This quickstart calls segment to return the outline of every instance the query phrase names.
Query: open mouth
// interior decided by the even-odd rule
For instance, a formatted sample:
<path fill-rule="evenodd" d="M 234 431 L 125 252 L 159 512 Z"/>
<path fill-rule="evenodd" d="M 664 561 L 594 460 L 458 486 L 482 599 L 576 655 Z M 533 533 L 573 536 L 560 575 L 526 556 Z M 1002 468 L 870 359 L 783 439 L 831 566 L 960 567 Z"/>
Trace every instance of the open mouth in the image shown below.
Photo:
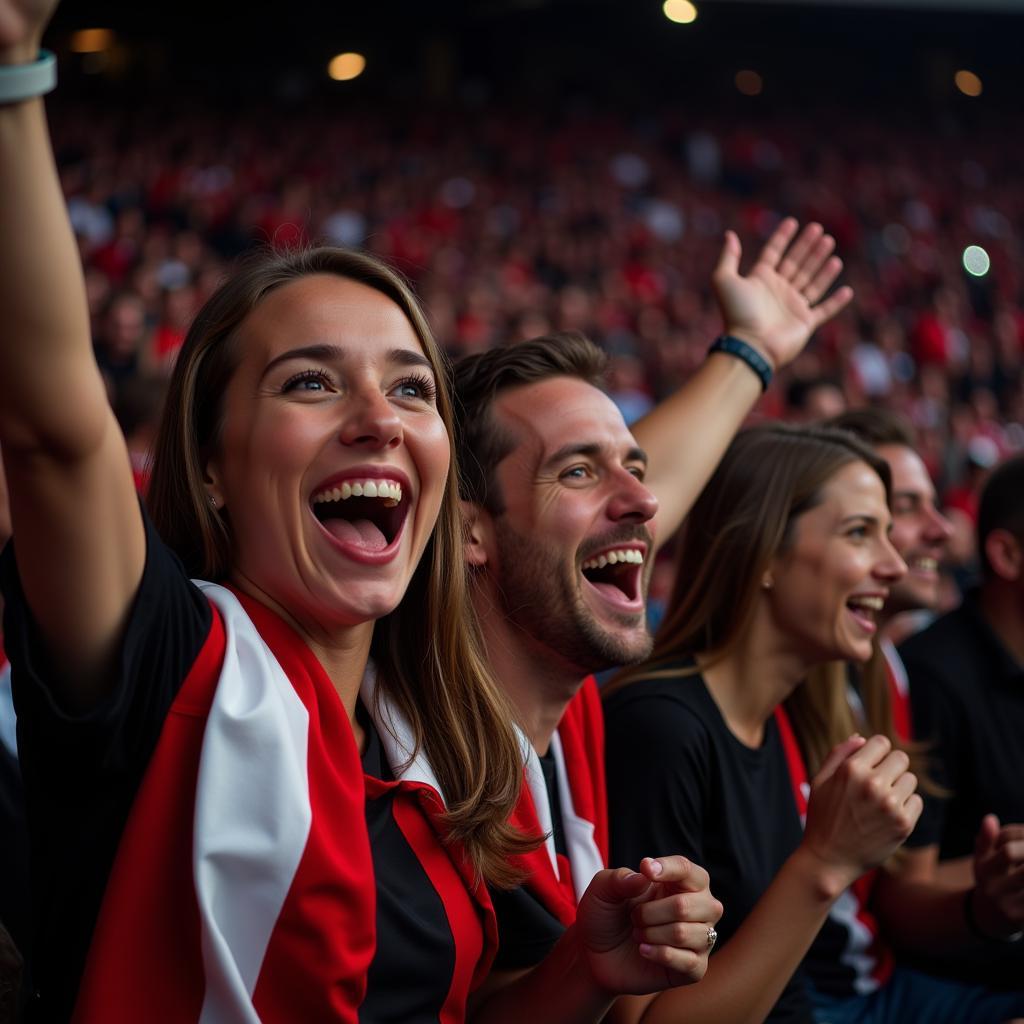
<path fill-rule="evenodd" d="M 908 560 L 908 566 L 909 570 L 921 575 L 933 576 L 938 573 L 938 562 L 935 558 L 924 556 Z"/>
<path fill-rule="evenodd" d="M 580 568 L 585 580 L 604 597 L 619 606 L 642 606 L 641 582 L 644 558 L 644 553 L 640 548 L 622 547 L 605 551 L 584 561 Z"/>
<path fill-rule="evenodd" d="M 884 598 L 876 595 L 851 597 L 845 604 L 853 617 L 866 632 L 873 634 L 877 628 L 877 617 L 884 608 Z"/>
<path fill-rule="evenodd" d="M 347 480 L 335 486 L 322 489 L 313 495 L 310 502 L 313 514 L 331 536 L 341 543 L 370 552 L 380 552 L 392 545 L 400 533 L 408 512 L 409 502 L 403 501 L 402 484 L 392 479 L 372 479 Z"/>

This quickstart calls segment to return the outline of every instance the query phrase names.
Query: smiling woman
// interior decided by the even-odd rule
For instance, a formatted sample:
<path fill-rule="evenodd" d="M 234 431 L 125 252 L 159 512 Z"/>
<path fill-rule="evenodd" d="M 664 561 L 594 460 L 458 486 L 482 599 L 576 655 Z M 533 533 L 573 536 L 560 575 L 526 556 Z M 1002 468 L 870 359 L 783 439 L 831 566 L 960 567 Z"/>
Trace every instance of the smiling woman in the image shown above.
<path fill-rule="evenodd" d="M 888 467 L 873 452 L 842 431 L 772 426 L 739 434 L 690 513 L 680 548 L 676 588 L 649 661 L 611 684 L 607 706 L 608 779 L 612 858 L 630 858 L 640 849 L 676 849 L 708 867 L 726 908 L 718 928 L 722 943 L 699 993 L 678 990 L 660 998 L 644 1021 L 664 1020 L 808 1020 L 810 1005 L 794 973 L 833 902 L 855 878 L 884 859 L 905 839 L 922 808 L 906 756 L 883 737 L 852 737 L 833 751 L 810 786 L 781 703 L 801 685 L 810 667 L 836 659 L 864 661 L 871 655 L 877 607 L 906 568 L 889 542 Z"/>
<path fill-rule="evenodd" d="M 7 643 L 19 715 L 20 755 L 33 821 L 36 878 L 34 1008 L 40 1019 L 128 1020 L 459 1020 L 471 989 L 487 974 L 497 939 L 486 883 L 507 887 L 517 879 L 509 858 L 536 846 L 508 824 L 522 778 L 521 752 L 505 704 L 482 663 L 466 590 L 445 366 L 416 301 L 399 277 L 372 257 L 330 249 L 259 255 L 235 272 L 198 313 L 177 361 L 158 438 L 146 513 L 134 493 L 127 453 L 93 360 L 81 272 L 55 174 L 40 100 L 0 104 L 0 300 L 7 312 L 0 341 L 0 438 L 10 479 L 14 534 L 0 567 L 7 606 Z M 46 11 L 0 1 L 0 64 L 32 65 Z"/>

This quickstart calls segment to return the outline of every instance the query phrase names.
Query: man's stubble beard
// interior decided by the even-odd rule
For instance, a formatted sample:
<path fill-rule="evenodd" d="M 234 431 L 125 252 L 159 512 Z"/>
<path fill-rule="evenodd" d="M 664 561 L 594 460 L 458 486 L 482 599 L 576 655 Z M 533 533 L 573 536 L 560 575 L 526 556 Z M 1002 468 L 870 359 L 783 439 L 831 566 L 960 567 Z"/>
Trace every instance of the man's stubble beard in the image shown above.
<path fill-rule="evenodd" d="M 498 589 L 506 617 L 535 645 L 548 649 L 554 658 L 567 663 L 580 676 L 644 660 L 652 651 L 653 639 L 643 622 L 638 629 L 635 616 L 623 617 L 621 633 L 606 627 L 597 621 L 585 603 L 575 578 L 575 563 L 571 561 L 567 572 L 566 559 L 537 540 L 524 537 L 502 523 L 495 531 L 502 576 Z M 646 566 L 641 589 L 646 593 L 649 574 Z"/>

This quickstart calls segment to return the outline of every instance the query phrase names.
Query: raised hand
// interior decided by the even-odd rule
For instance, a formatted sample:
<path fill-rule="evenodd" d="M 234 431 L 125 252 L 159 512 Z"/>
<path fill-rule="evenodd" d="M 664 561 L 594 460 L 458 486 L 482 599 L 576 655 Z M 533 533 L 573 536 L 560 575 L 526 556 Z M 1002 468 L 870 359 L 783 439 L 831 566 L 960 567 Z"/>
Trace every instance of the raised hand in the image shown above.
<path fill-rule="evenodd" d="M 1001 827 L 996 815 L 987 815 L 983 820 L 976 842 L 974 861 L 975 890 L 972 896 L 972 909 L 977 926 L 984 934 L 994 938 L 1006 937 L 1024 929 L 1024 825 L 1016 824 Z"/>
<path fill-rule="evenodd" d="M 821 302 L 842 269 L 842 261 L 832 254 L 836 241 L 817 223 L 808 224 L 797 237 L 798 224 L 794 218 L 785 218 L 771 235 L 747 276 L 740 275 L 741 244 L 733 231 L 726 232 L 725 243 L 712 278 L 715 294 L 723 316 L 726 332 L 756 347 L 777 369 L 788 363 L 801 351 L 813 332 L 847 305 L 853 296 L 853 290 L 845 285 Z"/>
<path fill-rule="evenodd" d="M 645 858 L 638 873 L 622 869 L 599 872 L 582 898 L 577 915 L 577 927 L 583 952 L 596 985 L 612 994 L 646 994 L 699 981 L 706 971 L 713 926 L 721 918 L 722 905 L 710 894 L 708 872 L 683 857 L 672 856 L 655 859 Z"/>
<path fill-rule="evenodd" d="M 839 887 L 844 889 L 868 869 L 882 863 L 910 834 L 923 808 L 921 797 L 916 793 L 917 779 L 908 769 L 909 759 L 903 751 L 894 750 L 886 737 L 877 734 L 866 741 L 859 737 L 852 737 L 833 750 L 812 782 L 803 843 L 825 866 L 833 871 Z"/>
<path fill-rule="evenodd" d="M 36 59 L 42 32 L 57 6 L 57 0 L 0 0 L 0 63 L 22 63 Z"/>

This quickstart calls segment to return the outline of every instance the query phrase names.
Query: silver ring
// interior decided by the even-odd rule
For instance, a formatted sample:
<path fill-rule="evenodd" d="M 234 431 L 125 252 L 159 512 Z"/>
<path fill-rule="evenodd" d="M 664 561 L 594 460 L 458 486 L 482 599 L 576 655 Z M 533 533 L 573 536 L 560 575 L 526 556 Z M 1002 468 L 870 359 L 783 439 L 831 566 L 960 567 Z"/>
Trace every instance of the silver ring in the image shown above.
<path fill-rule="evenodd" d="M 709 955 L 714 948 L 718 939 L 718 934 L 716 930 L 713 926 L 709 926 L 707 930 L 707 948 Z"/>

